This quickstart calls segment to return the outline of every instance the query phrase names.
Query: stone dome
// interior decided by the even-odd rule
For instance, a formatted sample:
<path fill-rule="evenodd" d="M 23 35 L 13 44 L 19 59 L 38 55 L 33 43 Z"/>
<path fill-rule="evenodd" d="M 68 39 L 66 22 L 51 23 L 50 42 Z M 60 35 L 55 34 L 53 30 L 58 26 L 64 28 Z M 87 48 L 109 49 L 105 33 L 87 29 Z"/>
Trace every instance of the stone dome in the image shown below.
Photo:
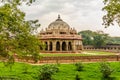
<path fill-rule="evenodd" d="M 64 29 L 65 30 L 70 28 L 70 26 L 60 18 L 60 15 L 58 15 L 58 19 L 55 19 L 57 20 L 49 24 L 48 28 L 50 29 L 48 30 L 57 29 Z"/>
<path fill-rule="evenodd" d="M 53 22 L 49 24 L 49 26 L 44 30 L 46 31 L 42 30 L 41 29 L 40 34 L 46 34 L 51 35 L 49 34 L 57 35 L 55 34 L 59 35 L 57 34 L 63 35 L 64 34 L 68 35 L 73 34 L 77 34 L 77 32 L 74 28 L 70 28 L 70 26 L 60 18 L 60 15 L 58 15 L 58 19 L 57 19 Z"/>

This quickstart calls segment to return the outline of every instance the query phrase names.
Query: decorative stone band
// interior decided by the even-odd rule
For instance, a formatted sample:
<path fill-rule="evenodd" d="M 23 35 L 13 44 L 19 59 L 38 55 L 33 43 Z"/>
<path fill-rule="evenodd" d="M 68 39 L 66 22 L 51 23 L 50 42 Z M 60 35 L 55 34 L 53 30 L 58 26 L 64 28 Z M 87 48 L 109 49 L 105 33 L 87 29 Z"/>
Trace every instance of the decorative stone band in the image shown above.
<path fill-rule="evenodd" d="M 52 35 L 43 35 L 39 36 L 41 40 L 48 39 L 64 39 L 77 40 L 82 40 L 81 36 L 77 35 L 60 35 L 56 36 Z"/>

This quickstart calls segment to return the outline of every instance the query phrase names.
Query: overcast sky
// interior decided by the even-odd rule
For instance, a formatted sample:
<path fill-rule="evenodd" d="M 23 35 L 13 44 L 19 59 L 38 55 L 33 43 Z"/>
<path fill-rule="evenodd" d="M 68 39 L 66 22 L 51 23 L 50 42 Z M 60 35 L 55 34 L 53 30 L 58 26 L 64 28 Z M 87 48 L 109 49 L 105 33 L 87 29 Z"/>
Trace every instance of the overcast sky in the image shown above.
<path fill-rule="evenodd" d="M 26 12 L 26 19 L 38 19 L 41 25 L 41 28 L 45 29 L 49 24 L 57 19 L 58 14 L 60 14 L 62 19 L 69 24 L 72 28 L 74 27 L 77 31 L 88 30 L 94 30 L 92 31 L 102 30 L 106 33 L 110 34 L 112 36 L 120 36 L 120 27 L 116 26 L 118 25 L 111 26 L 108 28 L 104 28 L 104 26 L 102 26 L 102 16 L 106 13 L 101 10 L 103 6 L 104 6 L 102 1 L 104 0 L 35 0 L 37 1 L 30 6 L 23 5 L 21 9 L 25 12 Z"/>

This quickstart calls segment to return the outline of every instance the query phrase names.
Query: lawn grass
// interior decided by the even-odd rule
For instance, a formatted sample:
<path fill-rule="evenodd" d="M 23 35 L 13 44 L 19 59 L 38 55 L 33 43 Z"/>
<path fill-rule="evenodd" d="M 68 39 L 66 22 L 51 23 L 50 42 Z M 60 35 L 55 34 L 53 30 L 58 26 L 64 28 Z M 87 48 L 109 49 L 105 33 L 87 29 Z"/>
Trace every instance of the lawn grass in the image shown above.
<path fill-rule="evenodd" d="M 75 75 L 78 74 L 81 79 L 82 77 L 82 80 L 101 80 L 101 74 L 99 68 L 99 63 L 85 63 L 83 64 L 84 66 L 83 71 L 79 72 L 76 71 L 75 66 L 74 64 L 60 64 L 59 66 L 59 70 L 60 68 L 59 72 L 54 74 L 53 76 L 54 80 L 75 80 Z M 21 79 L 19 80 L 38 80 L 39 70 L 41 66 L 42 65 L 33 65 L 21 63 L 15 63 L 13 66 L 12 70 L 11 70 L 7 67 L 5 67 L 3 63 L 0 63 L 0 77 L 3 76 L 13 76 L 19 78 Z M 116 77 L 116 80 L 120 80 L 120 62 L 110 62 L 110 65 L 113 70 L 114 68 L 114 71 L 111 76 L 114 77 Z M 23 72 L 27 69 L 28 70 L 27 73 Z"/>
<path fill-rule="evenodd" d="M 115 53 L 111 52 L 99 51 L 84 51 L 86 52 L 92 55 L 92 54 L 95 55 L 115 55 Z"/>
<path fill-rule="evenodd" d="M 67 53 L 51 53 L 53 54 L 49 53 L 41 53 L 40 55 L 44 57 L 48 56 L 46 57 L 58 56 L 88 56 L 90 54 L 86 54 L 76 53 L 69 53 L 71 54 Z"/>
<path fill-rule="evenodd" d="M 19 79 L 17 80 L 21 79 L 19 80 L 37 80 L 38 76 L 37 76 L 39 68 L 39 66 L 33 66 L 28 64 L 22 63 L 15 63 L 12 68 L 12 70 L 8 67 L 7 67 L 2 63 L 0 63 L 0 77 L 5 77 L 6 78 L 11 77 L 9 78 L 14 77 L 18 79 L 15 79 L 2 79 L 5 80 L 15 80 Z M 26 72 L 24 71 L 29 70 Z"/>
<path fill-rule="evenodd" d="M 60 67 L 60 72 L 55 74 L 53 77 L 57 80 L 75 80 L 75 75 L 78 74 L 81 79 L 84 80 L 101 80 L 102 75 L 101 74 L 99 68 L 100 63 L 88 63 L 86 64 L 85 62 L 83 71 L 79 72 L 78 73 L 75 69 L 75 66 L 72 64 L 62 64 Z M 120 80 L 120 63 L 116 62 L 111 62 L 110 64 L 112 69 L 114 69 L 114 71 L 112 75 L 111 76 L 111 77 L 115 77 L 116 79 L 114 80 Z"/>
<path fill-rule="evenodd" d="M 41 56 L 45 57 L 48 56 L 46 57 L 59 56 L 84 56 L 97 55 L 114 55 L 116 54 L 111 52 L 97 51 L 84 51 L 80 53 L 40 53 Z"/>

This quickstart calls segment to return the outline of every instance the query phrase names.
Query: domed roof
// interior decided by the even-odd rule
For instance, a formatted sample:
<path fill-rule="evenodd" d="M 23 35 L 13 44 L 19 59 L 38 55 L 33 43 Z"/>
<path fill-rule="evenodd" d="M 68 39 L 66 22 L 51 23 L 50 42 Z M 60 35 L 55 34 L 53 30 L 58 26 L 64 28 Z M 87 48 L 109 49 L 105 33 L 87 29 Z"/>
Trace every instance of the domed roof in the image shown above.
<path fill-rule="evenodd" d="M 58 15 L 58 19 L 55 19 L 57 20 L 49 24 L 48 28 L 51 29 L 69 29 L 70 28 L 69 25 L 60 18 L 60 15 Z"/>

